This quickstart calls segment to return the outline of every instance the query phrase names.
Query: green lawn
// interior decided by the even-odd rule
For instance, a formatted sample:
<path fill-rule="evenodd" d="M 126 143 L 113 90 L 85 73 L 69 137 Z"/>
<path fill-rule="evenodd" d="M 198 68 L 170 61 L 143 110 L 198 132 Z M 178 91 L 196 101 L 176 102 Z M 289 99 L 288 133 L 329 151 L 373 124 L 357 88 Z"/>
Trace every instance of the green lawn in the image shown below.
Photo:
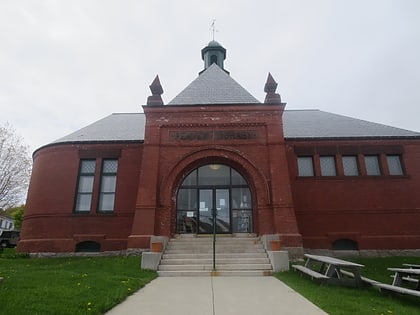
<path fill-rule="evenodd" d="M 84 258 L 37 258 L 30 259 L 22 255 L 16 255 L 14 250 L 6 249 L 4 253 L 0 254 L 0 277 L 5 278 L 0 285 L 0 314 L 13 314 L 17 315 L 36 314 L 49 315 L 102 314 L 123 300 L 128 296 L 152 280 L 157 276 L 155 272 L 140 270 L 140 257 L 106 257 Z M 331 315 L 348 315 L 352 314 L 365 315 L 420 315 L 420 299 L 401 295 L 388 296 L 370 288 L 359 289 L 334 286 L 320 285 L 294 271 L 275 274 L 275 276 L 300 293 Z M 392 283 L 387 267 L 397 267 L 405 263 L 420 264 L 420 257 L 388 257 L 386 258 L 368 258 L 348 259 L 364 264 L 363 275 L 367 277 L 387 283 Z"/>
<path fill-rule="evenodd" d="M 308 278 L 295 271 L 288 271 L 290 272 L 278 273 L 275 276 L 291 287 L 331 315 L 347 315 L 351 314 L 366 315 L 416 315 L 420 314 L 420 298 L 399 295 L 387 295 L 379 292 L 372 288 L 366 288 L 360 289 L 336 286 L 320 285 L 314 282 Z M 363 258 L 345 259 L 366 265 L 362 270 L 362 275 L 372 279 L 386 283 L 391 283 L 391 273 L 387 271 L 387 267 L 398 267 L 405 263 L 409 263 L 420 264 L 420 257 L 388 257 L 384 258 Z"/>
<path fill-rule="evenodd" d="M 0 255 L 0 277 L 4 278 L 0 286 L 0 314 L 26 314 L 55 315 L 98 314 L 102 314 L 152 280 L 157 276 L 155 272 L 140 270 L 140 257 L 106 257 L 84 258 L 35 258 L 31 259 L 14 254 L 14 250 L 6 249 L 4 253 Z"/>

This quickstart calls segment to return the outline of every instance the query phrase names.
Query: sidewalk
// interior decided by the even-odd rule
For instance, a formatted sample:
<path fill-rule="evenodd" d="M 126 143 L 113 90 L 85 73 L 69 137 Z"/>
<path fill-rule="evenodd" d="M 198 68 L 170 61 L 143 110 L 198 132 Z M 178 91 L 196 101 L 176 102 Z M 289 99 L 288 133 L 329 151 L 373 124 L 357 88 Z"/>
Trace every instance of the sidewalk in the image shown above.
<path fill-rule="evenodd" d="M 274 277 L 159 277 L 134 294 L 110 311 L 105 315 L 129 315 L 133 314 L 156 315 L 199 315 L 254 315 L 258 314 L 271 315 L 277 314 L 288 315 L 326 315 L 326 313 Z"/>

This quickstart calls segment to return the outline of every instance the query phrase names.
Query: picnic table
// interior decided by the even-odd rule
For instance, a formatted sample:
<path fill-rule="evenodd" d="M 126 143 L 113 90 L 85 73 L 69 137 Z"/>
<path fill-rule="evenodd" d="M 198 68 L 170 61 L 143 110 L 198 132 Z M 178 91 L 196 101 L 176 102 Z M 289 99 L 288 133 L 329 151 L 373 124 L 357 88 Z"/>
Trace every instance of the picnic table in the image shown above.
<path fill-rule="evenodd" d="M 381 290 L 397 292 L 398 293 L 411 295 L 415 296 L 420 297 L 420 269 L 411 267 L 409 268 L 386 268 L 390 271 L 394 272 L 392 285 L 381 283 L 377 283 L 373 285 Z M 404 285 L 411 282 L 414 288 L 408 288 Z"/>
<path fill-rule="evenodd" d="M 404 263 L 403 266 L 404 266 L 415 269 L 420 269 L 420 265 L 416 264 Z"/>
<path fill-rule="evenodd" d="M 324 282 L 333 284 L 348 285 L 360 287 L 364 284 L 360 273 L 360 269 L 365 266 L 363 265 L 327 256 L 305 254 L 306 261 L 304 265 L 293 265 L 292 268 L 308 275 L 312 278 Z"/>
<path fill-rule="evenodd" d="M 395 272 L 394 277 L 394 279 L 392 285 L 401 287 L 402 285 L 403 287 L 403 281 L 407 281 L 408 278 L 410 282 L 415 282 L 415 290 L 420 291 L 420 281 L 419 283 L 420 275 L 420 269 L 410 268 L 388 268 L 389 271 Z"/>

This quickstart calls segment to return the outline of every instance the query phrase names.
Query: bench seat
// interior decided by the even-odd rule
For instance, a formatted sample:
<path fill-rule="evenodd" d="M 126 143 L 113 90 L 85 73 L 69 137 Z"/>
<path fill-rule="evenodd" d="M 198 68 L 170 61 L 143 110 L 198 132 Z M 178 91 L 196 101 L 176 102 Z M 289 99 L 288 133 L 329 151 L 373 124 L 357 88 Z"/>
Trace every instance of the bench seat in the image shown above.
<path fill-rule="evenodd" d="M 420 269 L 420 265 L 414 264 L 404 263 L 403 266 L 409 267 L 415 269 Z"/>
<path fill-rule="evenodd" d="M 416 283 L 418 283 L 419 280 L 417 279 L 406 276 L 407 277 L 402 277 L 402 280 L 409 282 Z M 395 277 L 395 275 L 390 275 L 390 277 L 394 279 Z"/>
<path fill-rule="evenodd" d="M 376 282 L 378 283 L 374 283 L 373 286 L 378 288 L 382 291 L 383 290 L 397 292 L 397 293 L 410 295 L 420 297 L 420 291 L 418 291 L 410 289 L 392 285 L 380 283 Z"/>
<path fill-rule="evenodd" d="M 377 281 L 366 277 L 361 276 L 361 280 L 365 283 L 367 283 L 369 285 L 373 285 L 378 282 Z M 354 274 L 353 273 L 349 271 L 341 270 L 341 273 L 351 278 L 354 278 Z"/>
<path fill-rule="evenodd" d="M 312 278 L 319 279 L 328 279 L 330 278 L 326 276 L 311 269 L 301 265 L 292 265 L 292 268 L 308 275 Z"/>

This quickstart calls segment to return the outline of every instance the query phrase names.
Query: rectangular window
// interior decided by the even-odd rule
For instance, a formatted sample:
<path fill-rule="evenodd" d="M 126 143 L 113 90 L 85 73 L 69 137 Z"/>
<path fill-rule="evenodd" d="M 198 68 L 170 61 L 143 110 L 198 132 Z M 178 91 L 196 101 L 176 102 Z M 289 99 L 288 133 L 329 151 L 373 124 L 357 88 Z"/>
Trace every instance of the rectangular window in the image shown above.
<path fill-rule="evenodd" d="M 379 156 L 375 155 L 368 155 L 366 156 L 365 157 L 365 162 L 367 175 L 372 176 L 376 176 L 381 175 L 381 173 L 379 161 Z"/>
<path fill-rule="evenodd" d="M 342 158 L 344 173 L 345 176 L 358 176 L 359 174 L 359 172 L 357 160 L 357 156 L 343 156 Z"/>
<path fill-rule="evenodd" d="M 387 155 L 387 160 L 389 172 L 390 175 L 404 175 L 401 161 L 401 156 L 399 155 Z"/>
<path fill-rule="evenodd" d="M 101 178 L 101 182 L 99 202 L 98 211 L 101 212 L 112 212 L 114 209 L 115 196 L 118 165 L 118 160 L 105 160 L 103 161 Z"/>
<path fill-rule="evenodd" d="M 333 156 L 320 156 L 321 175 L 324 176 L 336 176 L 336 172 L 335 157 Z"/>
<path fill-rule="evenodd" d="M 79 179 L 77 192 L 77 196 L 75 208 L 75 212 L 87 212 L 91 210 L 92 197 L 93 193 L 93 186 L 95 173 L 96 161 L 94 160 L 81 160 L 80 168 L 79 173 Z"/>
<path fill-rule="evenodd" d="M 314 173 L 313 160 L 312 156 L 299 156 L 298 159 L 298 176 L 314 176 Z"/>

